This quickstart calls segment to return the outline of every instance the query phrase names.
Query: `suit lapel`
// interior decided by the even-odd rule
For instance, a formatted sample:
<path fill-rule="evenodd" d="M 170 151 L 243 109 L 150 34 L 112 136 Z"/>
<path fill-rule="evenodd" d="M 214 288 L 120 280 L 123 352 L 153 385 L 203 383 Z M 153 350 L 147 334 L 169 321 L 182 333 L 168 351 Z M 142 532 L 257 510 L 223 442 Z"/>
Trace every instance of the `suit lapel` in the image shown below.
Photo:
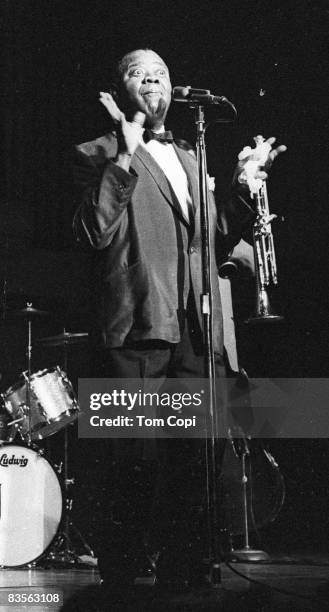
<path fill-rule="evenodd" d="M 131 166 L 138 175 L 138 162 L 140 162 L 151 175 L 157 184 L 160 190 L 168 202 L 174 209 L 184 223 L 188 224 L 189 222 L 183 214 L 180 204 L 175 193 L 166 176 L 151 154 L 143 146 L 139 146 L 136 150 L 132 161 Z"/>

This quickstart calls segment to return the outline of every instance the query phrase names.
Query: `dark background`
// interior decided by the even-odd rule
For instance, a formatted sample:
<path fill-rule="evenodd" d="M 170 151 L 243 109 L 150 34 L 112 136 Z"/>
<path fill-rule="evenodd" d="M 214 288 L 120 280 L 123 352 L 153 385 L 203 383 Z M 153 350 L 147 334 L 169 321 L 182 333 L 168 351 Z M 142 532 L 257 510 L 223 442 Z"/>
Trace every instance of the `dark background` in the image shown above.
<path fill-rule="evenodd" d="M 255 135 L 274 136 L 289 149 L 274 165 L 269 183 L 270 209 L 285 219 L 274 226 L 280 285 L 276 302 L 286 322 L 274 328 L 247 328 L 242 321 L 253 306 L 251 280 L 242 280 L 234 289 L 240 360 L 251 376 L 328 377 L 329 260 L 328 253 L 328 63 L 327 42 L 329 19 L 329 3 L 317 1 L 281 2 L 223 0 L 214 2 L 95 0 L 91 1 L 9 0 L 2 2 L 3 51 L 1 56 L 3 81 L 3 149 L 0 220 L 1 392 L 7 389 L 25 368 L 25 325 L 10 314 L 30 300 L 34 306 L 50 310 L 51 318 L 33 325 L 33 339 L 61 332 L 64 326 L 72 331 L 87 331 L 90 323 L 90 303 L 92 296 L 92 258 L 75 247 L 70 229 L 74 204 L 69 160 L 72 144 L 95 138 L 109 130 L 108 116 L 97 100 L 99 90 L 107 91 L 113 62 L 129 49 L 150 47 L 159 53 L 171 68 L 172 84 L 205 87 L 232 100 L 239 112 L 235 124 L 213 124 L 207 134 L 209 172 L 216 177 L 219 204 L 227 194 L 237 154 Z M 328 441 L 274 442 L 272 447 L 286 480 L 288 498 L 275 524 L 264 533 L 270 547 L 275 540 L 283 546 L 319 545 L 324 535 L 328 538 Z M 77 440 L 75 429 L 70 427 L 72 469 L 77 476 L 74 507 L 78 524 L 92 539 L 91 510 L 98 507 L 96 484 L 99 461 L 95 444 Z M 69 374 L 72 381 L 93 371 L 94 355 L 86 346 L 69 349 Z M 193 114 L 183 105 L 173 105 L 167 121 L 178 135 L 194 142 Z M 62 362 L 61 349 L 43 349 L 35 343 L 33 354 L 33 372 Z M 62 452 L 61 433 L 46 442 L 50 459 Z"/>

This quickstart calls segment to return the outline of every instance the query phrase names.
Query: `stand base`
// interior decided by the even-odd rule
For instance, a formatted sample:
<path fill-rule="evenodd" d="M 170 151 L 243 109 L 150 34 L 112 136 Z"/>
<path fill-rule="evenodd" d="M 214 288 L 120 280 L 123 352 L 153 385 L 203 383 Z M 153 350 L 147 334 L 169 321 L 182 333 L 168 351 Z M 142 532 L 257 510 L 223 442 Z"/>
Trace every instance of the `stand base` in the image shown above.
<path fill-rule="evenodd" d="M 221 587 L 221 568 L 219 563 L 214 563 L 210 566 L 209 579 L 209 583 L 212 587 L 217 588 Z"/>
<path fill-rule="evenodd" d="M 246 563 L 250 562 L 269 561 L 270 559 L 269 555 L 265 551 L 252 549 L 248 547 L 242 547 L 244 548 L 234 550 L 230 552 L 227 556 L 228 560 L 234 562 L 239 562 Z"/>
<path fill-rule="evenodd" d="M 255 316 L 251 317 L 246 320 L 245 319 L 245 324 L 252 325 L 258 325 L 262 323 L 267 323 L 265 324 L 280 322 L 284 320 L 284 317 L 280 315 L 271 315 L 267 314 L 269 315 L 263 315 Z"/>
<path fill-rule="evenodd" d="M 66 568 L 78 565 L 80 566 L 89 566 L 97 569 L 98 561 L 96 557 L 89 555 L 78 555 L 72 551 L 56 551 L 48 554 L 46 558 L 47 562 L 56 566 L 60 566 Z"/>
<path fill-rule="evenodd" d="M 57 564 L 67 566 L 71 566 L 79 563 L 79 558 L 77 554 L 72 551 L 68 550 L 58 551 L 50 552 L 47 557 L 47 561 L 52 562 L 57 565 Z"/>
<path fill-rule="evenodd" d="M 70 566 L 83 563 L 83 555 L 79 555 L 74 549 L 70 535 L 70 531 L 74 531 L 87 555 L 89 560 L 95 559 L 93 551 L 82 536 L 79 530 L 75 526 L 71 520 L 67 526 L 66 530 L 60 532 L 54 545 L 47 556 L 47 560 L 56 564 L 60 564 L 66 566 Z M 96 566 L 96 559 L 95 564 Z"/>

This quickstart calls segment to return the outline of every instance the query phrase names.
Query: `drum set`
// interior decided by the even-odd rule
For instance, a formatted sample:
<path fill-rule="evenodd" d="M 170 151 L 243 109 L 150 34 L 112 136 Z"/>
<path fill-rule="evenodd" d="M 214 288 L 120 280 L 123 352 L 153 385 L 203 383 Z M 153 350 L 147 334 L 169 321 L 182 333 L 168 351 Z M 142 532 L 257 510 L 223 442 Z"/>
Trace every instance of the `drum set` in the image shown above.
<path fill-rule="evenodd" d="M 66 331 L 56 336 L 41 338 L 38 342 L 47 347 L 63 347 L 63 369 L 59 366 L 34 372 L 31 368 L 32 356 L 32 321 L 49 313 L 34 308 L 29 302 L 24 309 L 14 311 L 13 315 L 24 319 L 27 324 L 27 369 L 21 375 L 18 381 L 1 394 L 0 419 L 0 567 L 14 567 L 34 564 L 48 552 L 48 559 L 72 564 L 78 559 L 71 547 L 70 529 L 74 528 L 89 555 L 93 556 L 92 551 L 73 524 L 70 518 L 72 503 L 68 489 L 74 480 L 68 478 L 68 425 L 76 421 L 80 413 L 78 401 L 72 385 L 66 374 L 68 363 L 68 348 L 73 344 L 87 342 L 88 333 L 71 333 Z M 64 429 L 63 468 L 60 481 L 59 473 L 43 455 L 43 451 L 36 444 Z"/>

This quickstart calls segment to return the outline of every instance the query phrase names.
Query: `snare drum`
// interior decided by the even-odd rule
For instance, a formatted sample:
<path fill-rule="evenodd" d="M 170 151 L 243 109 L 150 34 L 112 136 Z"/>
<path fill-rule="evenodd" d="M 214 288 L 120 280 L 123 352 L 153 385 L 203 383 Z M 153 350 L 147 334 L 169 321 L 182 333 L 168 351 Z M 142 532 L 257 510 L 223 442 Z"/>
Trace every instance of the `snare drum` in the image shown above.
<path fill-rule="evenodd" d="M 56 474 L 47 460 L 32 449 L 16 445 L 2 445 L 0 449 L 0 495 L 1 509 L 0 532 L 0 565 L 4 567 L 14 567 L 24 565 L 38 559 L 51 544 L 57 533 L 61 521 L 62 511 L 62 491 Z"/>
<path fill-rule="evenodd" d="M 17 383 L 11 387 L 2 395 L 6 409 L 11 416 L 11 420 L 16 422 L 23 441 L 28 441 L 30 428 L 31 430 L 31 439 L 35 441 L 48 437 L 78 418 L 79 410 L 78 402 L 71 383 L 64 372 L 58 366 L 51 369 L 40 370 L 30 376 L 30 416 L 27 405 L 27 372 L 23 373 Z"/>

